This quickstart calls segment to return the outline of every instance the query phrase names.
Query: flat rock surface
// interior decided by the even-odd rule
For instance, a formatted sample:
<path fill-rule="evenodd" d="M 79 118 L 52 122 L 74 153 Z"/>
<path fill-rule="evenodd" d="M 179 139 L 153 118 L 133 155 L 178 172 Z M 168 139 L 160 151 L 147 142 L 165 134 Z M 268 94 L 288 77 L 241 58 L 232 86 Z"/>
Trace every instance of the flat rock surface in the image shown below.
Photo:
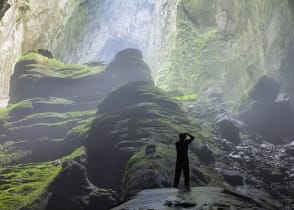
<path fill-rule="evenodd" d="M 146 210 L 157 209 L 155 210 L 167 209 L 165 210 L 174 209 L 181 209 L 210 210 L 230 209 L 234 210 L 245 209 L 267 209 L 262 207 L 257 203 L 251 199 L 243 196 L 228 192 L 221 188 L 215 187 L 194 187 L 189 190 L 169 188 L 143 190 L 136 196 L 131 200 L 124 203 L 119 206 L 113 208 L 112 210 L 136 210 L 134 209 Z"/>

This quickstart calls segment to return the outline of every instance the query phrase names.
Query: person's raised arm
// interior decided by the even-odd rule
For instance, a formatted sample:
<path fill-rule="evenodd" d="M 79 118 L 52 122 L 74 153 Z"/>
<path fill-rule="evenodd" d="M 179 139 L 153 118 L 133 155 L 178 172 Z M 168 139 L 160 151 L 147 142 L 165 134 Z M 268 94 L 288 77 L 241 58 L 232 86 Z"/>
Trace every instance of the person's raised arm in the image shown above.
<path fill-rule="evenodd" d="M 187 140 L 189 144 L 190 143 L 194 140 L 194 136 L 190 135 L 192 134 L 186 133 L 187 137 L 188 135 L 190 139 L 185 140 L 186 142 Z"/>

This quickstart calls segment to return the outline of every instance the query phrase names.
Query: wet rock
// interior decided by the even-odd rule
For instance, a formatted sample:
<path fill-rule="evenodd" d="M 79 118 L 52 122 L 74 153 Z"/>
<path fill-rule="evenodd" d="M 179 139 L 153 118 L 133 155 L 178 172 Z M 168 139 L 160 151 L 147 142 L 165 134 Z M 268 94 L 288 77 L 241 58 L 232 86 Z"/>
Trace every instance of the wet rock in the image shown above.
<path fill-rule="evenodd" d="M 227 139 L 219 138 L 214 138 L 214 140 L 215 140 L 218 145 L 219 143 L 219 145 L 222 150 L 223 151 L 230 152 L 234 150 L 234 146 L 231 142 L 226 140 Z"/>
<path fill-rule="evenodd" d="M 48 190 L 51 194 L 50 198 L 49 198 L 46 210 L 63 209 L 70 209 L 74 210 L 87 209 L 105 209 L 109 207 L 114 204 L 115 198 L 115 194 L 110 190 L 100 189 L 90 183 L 88 179 L 86 174 L 85 167 L 75 161 L 68 161 L 64 162 L 62 171 L 48 188 Z"/>
<path fill-rule="evenodd" d="M 166 201 L 164 205 L 170 207 L 181 208 L 179 207 L 184 208 L 191 208 L 196 206 L 197 204 L 192 202 L 182 201 Z"/>
<path fill-rule="evenodd" d="M 113 208 L 112 210 L 130 209 L 140 209 L 144 210 L 157 209 L 165 209 L 167 208 L 172 210 L 175 209 L 254 209 L 258 210 L 269 209 L 273 209 L 270 202 L 266 205 L 257 202 L 250 198 L 221 188 L 215 187 L 195 187 L 188 190 L 180 190 L 171 188 L 155 189 L 144 190 L 140 192 L 134 197 L 130 200 L 118 206 Z"/>
<path fill-rule="evenodd" d="M 220 133 L 221 137 L 235 144 L 241 143 L 240 142 L 240 133 L 239 129 L 236 125 L 232 119 L 227 116 L 222 114 L 222 115 L 217 117 L 216 124 Z"/>
<path fill-rule="evenodd" d="M 211 180 L 211 178 L 207 175 L 205 174 L 200 170 L 198 168 L 192 167 L 190 170 L 192 175 L 190 179 L 199 185 L 207 185 Z"/>
<path fill-rule="evenodd" d="M 243 185 L 244 184 L 243 182 L 243 178 L 241 174 L 239 172 L 230 170 L 225 170 L 222 172 L 223 174 L 224 181 L 228 182 L 227 183 L 232 185 L 235 186 Z"/>
<path fill-rule="evenodd" d="M 261 174 L 264 178 L 265 181 L 269 183 L 275 182 L 279 182 L 280 183 L 284 181 L 284 177 L 286 177 L 280 169 L 274 168 L 261 168 Z"/>
<path fill-rule="evenodd" d="M 198 157 L 200 161 L 201 161 L 207 165 L 213 162 L 214 162 L 215 158 L 211 150 L 205 145 L 202 146 L 198 148 L 199 147 L 196 147 L 192 146 L 191 149 Z"/>
<path fill-rule="evenodd" d="M 236 162 L 241 163 L 243 162 L 243 160 L 241 156 L 242 155 L 236 154 L 232 154 L 232 152 L 229 156 L 232 160 Z"/>
<path fill-rule="evenodd" d="M 291 156 L 294 157 L 294 141 L 292 141 L 292 142 L 286 145 L 285 145 L 284 149 L 285 147 L 285 152 Z"/>
<path fill-rule="evenodd" d="M 289 175 L 289 179 L 292 183 L 294 180 L 294 173 Z"/>

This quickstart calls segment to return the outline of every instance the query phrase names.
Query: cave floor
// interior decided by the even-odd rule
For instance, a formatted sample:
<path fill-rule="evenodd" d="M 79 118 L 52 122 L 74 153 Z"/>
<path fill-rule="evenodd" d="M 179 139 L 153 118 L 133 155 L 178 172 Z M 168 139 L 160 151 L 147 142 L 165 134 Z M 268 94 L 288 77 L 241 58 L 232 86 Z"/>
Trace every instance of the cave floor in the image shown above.
<path fill-rule="evenodd" d="M 143 190 L 136 196 L 132 199 L 124 203 L 119 206 L 113 208 L 112 210 L 127 210 L 144 209 L 148 210 L 155 209 L 159 210 L 164 209 L 168 210 L 175 209 L 215 210 L 222 209 L 232 209 L 236 210 L 243 209 L 264 209 L 251 199 L 229 192 L 221 188 L 217 187 L 194 187 L 189 190 L 181 189 L 170 188 L 154 189 Z"/>

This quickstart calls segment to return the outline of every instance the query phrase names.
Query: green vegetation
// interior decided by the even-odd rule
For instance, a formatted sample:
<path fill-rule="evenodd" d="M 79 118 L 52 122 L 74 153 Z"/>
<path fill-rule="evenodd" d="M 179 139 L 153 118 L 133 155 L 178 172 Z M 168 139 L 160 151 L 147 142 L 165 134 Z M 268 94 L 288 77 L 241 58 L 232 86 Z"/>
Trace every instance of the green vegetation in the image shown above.
<path fill-rule="evenodd" d="M 9 165 L 11 162 L 20 160 L 21 159 L 30 153 L 30 151 L 27 151 L 15 149 L 14 144 L 16 142 L 9 141 L 2 144 L 0 144 L 0 166 L 7 165 Z"/>
<path fill-rule="evenodd" d="M 33 107 L 33 105 L 32 100 L 28 99 L 29 100 L 24 100 L 14 104 L 9 105 L 7 109 L 8 112 L 12 112 L 13 110 L 20 109 L 32 109 Z"/>
<path fill-rule="evenodd" d="M 80 120 L 86 119 L 91 117 L 95 114 L 96 110 L 87 110 L 87 111 L 80 112 L 82 111 L 74 112 L 64 112 L 66 113 L 53 112 L 39 113 L 28 115 L 18 121 L 14 122 L 11 122 L 12 126 L 18 127 L 18 125 L 31 125 L 29 126 L 42 125 L 52 126 L 55 125 L 65 125 L 71 122 L 75 122 L 79 124 L 81 123 Z M 6 123 L 8 125 L 11 123 Z"/>
<path fill-rule="evenodd" d="M 121 151 L 130 149 L 136 151 L 128 162 L 123 181 L 124 197 L 144 188 L 162 186 L 161 179 L 166 187 L 170 186 L 168 181 L 173 179 L 174 173 L 174 168 L 169 166 L 174 165 L 175 157 L 175 150 L 174 145 L 180 132 L 188 132 L 195 136 L 195 141 L 191 147 L 191 164 L 196 168 L 209 154 L 213 155 L 218 150 L 212 146 L 212 127 L 208 124 L 202 127 L 196 119 L 188 117 L 186 114 L 174 100 L 152 85 L 143 83 L 133 83 L 122 86 L 114 91 L 105 98 L 99 106 L 99 110 L 90 130 L 89 140 L 87 139 L 92 148 L 97 145 L 94 133 L 102 132 L 100 126 L 103 127 L 104 139 L 113 139 L 113 147 L 118 146 Z M 208 176 L 213 169 L 213 167 L 206 163 L 203 168 L 199 169 L 204 178 L 197 183 L 209 182 Z M 156 146 L 156 152 L 153 154 L 146 155 L 145 148 L 148 144 Z M 207 147 L 205 157 L 198 157 L 197 151 L 201 152 L 203 147 Z M 188 99 L 195 97 L 194 95 L 184 97 Z M 126 99 L 118 102 L 117 97 Z M 197 180 L 197 172 L 195 172 L 194 180 Z M 97 151 L 102 148 L 97 147 Z M 209 159 L 214 157 L 207 157 Z"/>
<path fill-rule="evenodd" d="M 47 186 L 51 183 L 61 170 L 61 164 L 57 164 L 53 161 L 49 162 L 40 163 L 32 164 L 23 164 L 11 166 L 7 166 L 0 169 L 0 210 L 14 210 L 26 206 L 30 204 L 46 191 Z M 61 162 L 68 159 L 73 159 L 80 156 L 85 152 L 83 146 L 72 153 L 72 154 L 63 158 Z"/>
<path fill-rule="evenodd" d="M 34 99 L 34 102 L 37 103 L 41 104 L 56 105 L 69 105 L 73 104 L 73 101 L 72 101 L 68 99 L 62 98 L 50 97 L 48 98 L 38 98 Z"/>
<path fill-rule="evenodd" d="M 195 101 L 197 99 L 197 95 L 195 94 L 187 94 L 185 95 L 179 96 L 175 96 L 172 98 L 178 101 Z"/>
<path fill-rule="evenodd" d="M 7 120 L 9 112 L 8 111 L 6 108 L 0 108 L 0 126 L 2 124 Z"/>
<path fill-rule="evenodd" d="M 165 90 L 173 92 L 172 91 L 176 90 L 181 92 L 182 94 L 187 95 L 198 93 L 202 90 L 211 86 L 214 85 L 214 81 L 218 76 L 217 52 L 219 47 L 217 43 L 217 34 L 218 32 L 216 28 L 210 28 L 203 32 L 199 30 L 195 27 L 195 23 L 188 17 L 181 7 L 178 12 L 177 27 L 177 31 L 175 41 L 170 60 L 160 69 L 157 81 L 158 85 Z M 216 60 L 214 64 L 210 64 L 212 60 Z"/>
<path fill-rule="evenodd" d="M 32 109 L 33 107 L 32 101 L 30 100 L 24 100 L 17 103 L 9 105 L 7 108 L 0 108 L 0 125 L 1 125 L 5 124 L 8 120 L 10 116 L 10 112 L 11 113 L 16 110 Z"/>
<path fill-rule="evenodd" d="M 85 154 L 85 148 L 82 146 L 77 149 L 71 154 L 63 158 L 63 160 L 72 160 L 77 158 Z"/>
<path fill-rule="evenodd" d="M 40 74 L 44 76 L 52 77 L 67 78 L 71 78 L 76 79 L 100 73 L 100 72 L 104 71 L 105 67 L 103 64 L 94 66 L 90 65 L 68 64 L 64 64 L 58 60 L 54 59 L 51 59 L 40 54 L 34 52 L 30 52 L 21 57 L 20 61 L 18 62 L 29 61 L 33 62 L 30 64 L 28 64 L 30 68 L 26 71 L 29 73 L 36 73 Z"/>
<path fill-rule="evenodd" d="M 75 127 L 66 133 L 66 136 L 75 135 L 79 137 L 83 137 L 86 138 L 86 136 L 90 128 L 93 121 L 94 121 L 95 117 L 90 117 L 89 115 L 89 118 L 85 120 L 79 121 L 79 122 L 78 126 Z M 91 114 L 91 116 L 95 116 L 93 115 Z"/>
<path fill-rule="evenodd" d="M 44 192 L 49 183 L 53 180 L 56 175 L 57 175 L 61 168 L 60 166 L 56 166 L 51 162 L 47 162 L 49 163 L 33 164 L 10 166 L 4 167 L 0 172 L 0 177 L 4 183 L 0 187 L 0 208 L 4 210 L 14 210 L 29 204 Z"/>
<path fill-rule="evenodd" d="M 158 170 L 166 172 L 168 175 L 172 176 L 174 172 L 174 168 L 173 168 L 169 166 L 174 165 L 174 161 L 176 157 L 174 146 L 174 145 L 157 144 L 156 147 L 156 153 L 152 155 L 145 155 L 145 151 L 144 149 L 134 154 L 131 158 L 128 163 L 127 170 L 128 175 L 130 176 L 140 169 L 158 169 Z M 162 161 L 159 160 L 162 159 Z"/>

